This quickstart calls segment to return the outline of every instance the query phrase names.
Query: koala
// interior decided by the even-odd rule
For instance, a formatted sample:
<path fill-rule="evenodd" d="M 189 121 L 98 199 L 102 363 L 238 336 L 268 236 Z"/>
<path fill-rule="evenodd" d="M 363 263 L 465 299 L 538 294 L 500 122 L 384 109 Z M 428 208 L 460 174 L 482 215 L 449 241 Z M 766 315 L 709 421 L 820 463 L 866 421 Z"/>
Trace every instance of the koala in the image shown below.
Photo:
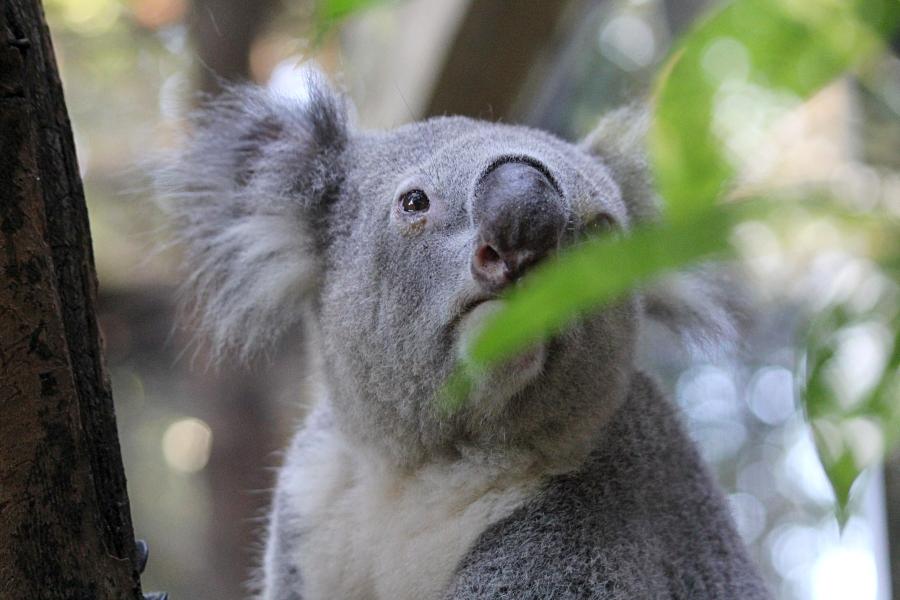
<path fill-rule="evenodd" d="M 456 410 L 443 409 L 438 398 L 482 323 L 504 304 L 504 293 L 540 262 L 591 235 L 626 235 L 638 224 L 660 218 L 639 146 L 644 121 L 629 110 L 608 116 L 584 142 L 576 145 L 535 129 L 457 117 L 439 117 L 385 131 L 364 131 L 351 125 L 349 102 L 319 75 L 312 75 L 304 98 L 288 98 L 254 87 L 234 87 L 193 116 L 186 144 L 158 175 L 162 196 L 184 246 L 195 324 L 217 350 L 248 358 L 301 323 L 315 360 L 317 400 L 286 453 L 274 493 L 258 595 L 263 600 L 542 599 L 762 599 L 770 597 L 733 526 L 726 504 L 669 402 L 637 364 L 635 349 L 645 318 L 669 319 L 674 327 L 719 333 L 729 328 L 723 307 L 690 304 L 717 296 L 702 278 L 656 291 L 635 292 L 568 325 L 565 330 L 497 366 L 479 371 L 468 399 Z"/>

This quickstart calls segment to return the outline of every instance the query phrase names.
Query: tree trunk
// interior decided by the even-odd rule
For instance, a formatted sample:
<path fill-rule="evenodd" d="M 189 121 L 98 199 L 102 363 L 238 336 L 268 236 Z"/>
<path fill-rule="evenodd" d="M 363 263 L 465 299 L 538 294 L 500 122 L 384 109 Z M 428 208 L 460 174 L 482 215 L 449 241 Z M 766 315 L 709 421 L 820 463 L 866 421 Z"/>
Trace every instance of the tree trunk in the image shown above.
<path fill-rule="evenodd" d="M 0 0 L 0 21 L 3 25 L 0 46 L 0 265 L 0 451 L 0 597 L 7 599 L 137 599 L 141 597 L 131 521 L 109 382 L 101 355 L 101 342 L 94 313 L 97 287 L 86 208 L 68 119 L 47 26 L 38 0 Z"/>
<path fill-rule="evenodd" d="M 512 110 L 525 81 L 550 44 L 571 0 L 522 0 L 518 2 L 503 0 L 478 0 L 471 3 L 450 48 L 425 112 L 427 116 L 450 114 L 469 116 L 491 120 L 509 120 L 512 116 Z"/>

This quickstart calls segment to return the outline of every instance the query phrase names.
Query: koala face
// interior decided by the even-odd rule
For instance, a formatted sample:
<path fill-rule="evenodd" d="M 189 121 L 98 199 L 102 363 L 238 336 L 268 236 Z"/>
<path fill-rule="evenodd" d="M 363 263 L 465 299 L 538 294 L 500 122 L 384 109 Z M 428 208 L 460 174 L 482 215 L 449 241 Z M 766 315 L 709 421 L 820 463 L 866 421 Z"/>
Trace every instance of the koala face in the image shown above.
<path fill-rule="evenodd" d="M 629 217 L 616 186 L 599 161 L 575 147 L 542 132 L 460 118 L 441 118 L 383 133 L 369 133 L 351 137 L 342 161 L 344 177 L 333 215 L 339 220 L 351 214 L 349 224 L 331 223 L 340 230 L 327 252 L 317 317 L 337 408 L 351 416 L 355 436 L 371 441 L 400 440 L 403 448 L 425 440 L 426 450 L 445 449 L 462 440 L 478 443 L 534 443 L 547 429 L 572 433 L 587 416 L 605 417 L 617 402 L 630 361 L 634 311 L 626 302 L 573 326 L 564 334 L 481 376 L 473 397 L 457 415 L 443 415 L 437 404 L 439 391 L 483 318 L 500 306 L 499 296 L 532 266 L 600 226 L 628 227 Z M 588 406 L 576 406 L 565 398 L 584 398 L 590 388 Z"/>
<path fill-rule="evenodd" d="M 525 447 L 556 459 L 583 448 L 623 399 L 631 368 L 636 325 L 636 302 L 629 297 L 571 325 L 565 332 L 478 376 L 475 391 L 462 408 L 448 415 L 438 404 L 439 393 L 484 318 L 502 306 L 502 293 L 543 259 L 599 230 L 628 230 L 637 211 L 623 199 L 622 188 L 598 156 L 537 130 L 455 117 L 438 118 L 385 132 L 356 132 L 347 125 L 342 99 L 314 80 L 307 101 L 278 99 L 260 90 L 235 90 L 197 117 L 191 143 L 159 178 L 188 249 L 200 324 L 219 346 L 249 352 L 305 316 L 313 335 L 338 424 L 363 443 L 385 451 L 402 463 L 431 455 L 460 452 L 463 447 Z"/>

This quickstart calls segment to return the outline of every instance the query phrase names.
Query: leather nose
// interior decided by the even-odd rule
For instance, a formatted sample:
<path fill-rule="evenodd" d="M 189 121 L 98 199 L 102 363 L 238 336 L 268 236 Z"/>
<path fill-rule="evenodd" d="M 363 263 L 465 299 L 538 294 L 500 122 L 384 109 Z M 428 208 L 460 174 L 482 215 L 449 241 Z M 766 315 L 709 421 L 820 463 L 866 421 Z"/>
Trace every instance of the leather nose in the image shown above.
<path fill-rule="evenodd" d="M 506 162 L 490 171 L 478 185 L 474 200 L 473 215 L 478 231 L 471 262 L 471 271 L 475 279 L 487 290 L 496 291 L 521 277 L 531 267 L 558 247 L 566 225 L 566 210 L 561 194 L 542 171 L 525 162 Z"/>

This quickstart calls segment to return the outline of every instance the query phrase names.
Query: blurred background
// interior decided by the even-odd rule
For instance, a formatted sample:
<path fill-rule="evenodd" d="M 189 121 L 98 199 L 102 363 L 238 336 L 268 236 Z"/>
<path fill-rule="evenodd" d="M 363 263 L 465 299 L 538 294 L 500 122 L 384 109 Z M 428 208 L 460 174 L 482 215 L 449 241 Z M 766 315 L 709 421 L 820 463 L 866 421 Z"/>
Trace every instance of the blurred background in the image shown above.
<path fill-rule="evenodd" d="M 387 128 L 431 115 L 453 113 L 532 124 L 573 140 L 585 135 L 604 110 L 646 98 L 673 39 L 691 25 L 715 0 L 412 0 L 384 2 L 342 18 L 355 3 L 290 0 L 45 0 L 86 188 L 100 285 L 103 326 L 137 537 L 148 539 L 152 552 L 143 587 L 168 590 L 173 599 L 240 599 L 259 553 L 262 524 L 279 455 L 308 404 L 301 331 L 266 363 L 208 369 L 203 352 L 191 344 L 191 331 L 176 329 L 179 250 L 166 247 L 163 219 L 154 205 L 141 164 L 171 146 L 199 92 L 215 94 L 221 80 L 250 80 L 287 94 L 302 93 L 302 71 L 312 60 L 353 98 L 361 127 Z M 732 236 L 756 295 L 752 334 L 742 351 L 713 359 L 685 355 L 662 330 L 643 354 L 683 409 L 686 422 L 725 489 L 740 531 L 779 600 L 887 600 L 900 598 L 900 471 L 896 457 L 867 470 L 853 488 L 850 518 L 841 534 L 833 509 L 834 499 L 796 395 L 806 321 L 816 309 L 838 301 L 862 313 L 887 298 L 897 303 L 897 282 L 881 273 L 868 257 L 872 241 L 842 222 L 797 206 L 787 206 L 774 218 L 744 222 Z M 772 185 L 828 183 L 857 212 L 900 217 L 900 59 L 887 53 L 861 77 L 837 80 L 783 122 L 748 177 Z M 863 320 L 840 330 L 830 379 L 849 404 L 871 387 L 885 361 L 895 332 L 878 320 Z M 860 452 L 879 457 L 882 433 L 862 418 L 845 424 Z M 750 127 L 764 119 L 765 102 L 742 96 L 731 103 Z M 710 70 L 740 67 L 740 56 L 723 48 L 711 57 Z M 342 20 L 323 28 L 323 5 Z"/>

